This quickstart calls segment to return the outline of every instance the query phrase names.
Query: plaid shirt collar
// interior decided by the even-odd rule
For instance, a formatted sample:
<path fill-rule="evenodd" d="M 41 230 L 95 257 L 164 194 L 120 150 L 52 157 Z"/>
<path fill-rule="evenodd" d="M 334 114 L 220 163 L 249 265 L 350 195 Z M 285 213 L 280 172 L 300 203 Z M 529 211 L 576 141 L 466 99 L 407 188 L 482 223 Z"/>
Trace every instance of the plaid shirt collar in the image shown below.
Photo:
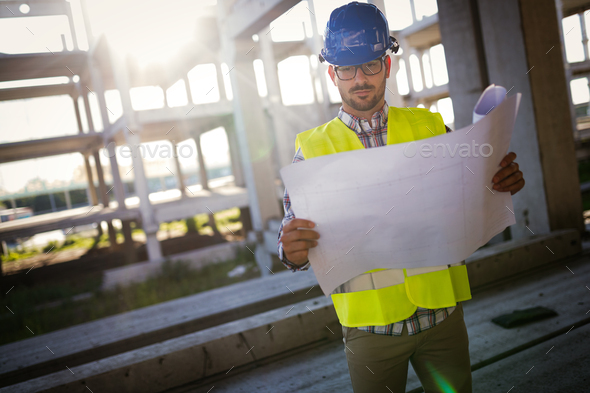
<path fill-rule="evenodd" d="M 363 132 L 370 133 L 381 130 L 387 126 L 388 112 L 388 105 L 385 101 L 381 110 L 373 114 L 371 123 L 367 119 L 357 117 L 345 111 L 342 106 L 339 108 L 338 118 L 351 129 L 358 134 Z M 371 124 L 377 125 L 373 128 Z"/>

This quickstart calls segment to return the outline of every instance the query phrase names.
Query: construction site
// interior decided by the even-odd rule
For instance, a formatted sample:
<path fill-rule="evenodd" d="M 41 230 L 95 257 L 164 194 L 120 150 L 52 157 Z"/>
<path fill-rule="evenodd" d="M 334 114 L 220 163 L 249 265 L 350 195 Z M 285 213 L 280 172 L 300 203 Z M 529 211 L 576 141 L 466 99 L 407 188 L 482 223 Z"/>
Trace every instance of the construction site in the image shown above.
<path fill-rule="evenodd" d="M 343 102 L 325 64 L 318 59 L 331 11 L 349 2 L 342 0 L 225 0 L 185 1 L 0 0 L 0 280 L 0 392 L 352 392 L 341 326 L 331 298 L 324 295 L 312 270 L 293 273 L 285 268 L 278 252 L 285 189 L 280 170 L 294 162 L 296 136 L 336 117 Z M 391 56 L 391 75 L 386 82 L 385 100 L 390 107 L 417 107 L 440 113 L 446 126 L 455 131 L 471 125 L 474 105 L 490 83 L 505 87 L 508 95 L 522 94 L 510 145 L 527 183 L 512 199 L 516 221 L 465 260 L 473 299 L 464 302 L 474 392 L 564 392 L 588 390 L 586 369 L 590 334 L 590 124 L 590 0 L 368 0 L 384 13 L 401 50 Z M 506 328 L 491 319 L 535 307 L 550 309 L 555 315 Z M 424 392 L 415 371 L 410 366 L 406 392 Z"/>

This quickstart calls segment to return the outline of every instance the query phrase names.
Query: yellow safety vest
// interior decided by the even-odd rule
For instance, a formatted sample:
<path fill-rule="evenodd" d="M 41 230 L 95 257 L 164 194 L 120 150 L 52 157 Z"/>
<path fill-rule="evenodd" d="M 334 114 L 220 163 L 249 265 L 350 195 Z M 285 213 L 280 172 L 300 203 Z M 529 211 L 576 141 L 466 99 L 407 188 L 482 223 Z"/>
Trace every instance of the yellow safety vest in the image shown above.
<path fill-rule="evenodd" d="M 471 294 L 465 261 L 456 264 L 425 268 L 391 269 L 376 269 L 368 271 L 348 281 L 331 294 L 335 309 L 341 324 L 348 327 L 371 326 L 382 326 L 406 319 L 414 313 L 418 306 L 431 309 L 455 306 L 457 302 L 471 299 Z M 338 117 L 321 126 L 296 135 L 296 151 L 300 148 L 305 160 L 318 156 L 365 148 L 356 133 L 345 125 Z M 422 108 L 401 108 L 389 107 L 388 120 L 387 145 L 418 140 L 445 133 L 446 129 L 441 115 Z"/>

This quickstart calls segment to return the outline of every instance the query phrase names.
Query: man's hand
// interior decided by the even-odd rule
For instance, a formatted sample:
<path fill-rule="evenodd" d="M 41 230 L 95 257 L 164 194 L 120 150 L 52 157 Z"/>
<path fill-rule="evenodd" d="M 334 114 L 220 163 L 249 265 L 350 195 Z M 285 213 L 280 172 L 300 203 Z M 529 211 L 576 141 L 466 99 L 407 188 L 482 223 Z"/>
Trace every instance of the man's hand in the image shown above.
<path fill-rule="evenodd" d="M 295 218 L 287 223 L 283 228 L 283 234 L 280 239 L 283 244 L 283 251 L 287 259 L 297 265 L 302 265 L 306 263 L 308 259 L 309 248 L 317 246 L 318 242 L 314 239 L 319 239 L 320 236 L 318 232 L 310 229 L 298 229 L 301 228 L 310 228 L 315 227 L 315 224 L 309 220 Z"/>
<path fill-rule="evenodd" d="M 494 176 L 492 180 L 493 184 L 493 189 L 503 192 L 510 191 L 512 196 L 513 195 L 524 187 L 525 183 L 522 172 L 519 169 L 519 163 L 513 162 L 516 157 L 516 153 L 510 151 L 503 159 L 500 164 L 502 167 Z"/>

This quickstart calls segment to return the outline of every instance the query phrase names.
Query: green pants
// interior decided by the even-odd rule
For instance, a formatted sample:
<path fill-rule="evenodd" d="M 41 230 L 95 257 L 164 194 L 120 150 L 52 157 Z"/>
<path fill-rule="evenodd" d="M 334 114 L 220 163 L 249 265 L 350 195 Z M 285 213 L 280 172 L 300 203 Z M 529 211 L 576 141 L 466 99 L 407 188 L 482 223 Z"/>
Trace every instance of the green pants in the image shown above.
<path fill-rule="evenodd" d="M 410 361 L 426 393 L 443 392 L 472 393 L 472 382 L 469 351 L 469 341 L 463 315 L 463 306 L 459 302 L 456 309 L 438 325 L 409 337 L 405 323 L 401 336 L 393 336 L 370 333 L 354 328 L 343 327 L 343 340 L 354 393 L 405 393 L 408 370 L 408 361 Z"/>

